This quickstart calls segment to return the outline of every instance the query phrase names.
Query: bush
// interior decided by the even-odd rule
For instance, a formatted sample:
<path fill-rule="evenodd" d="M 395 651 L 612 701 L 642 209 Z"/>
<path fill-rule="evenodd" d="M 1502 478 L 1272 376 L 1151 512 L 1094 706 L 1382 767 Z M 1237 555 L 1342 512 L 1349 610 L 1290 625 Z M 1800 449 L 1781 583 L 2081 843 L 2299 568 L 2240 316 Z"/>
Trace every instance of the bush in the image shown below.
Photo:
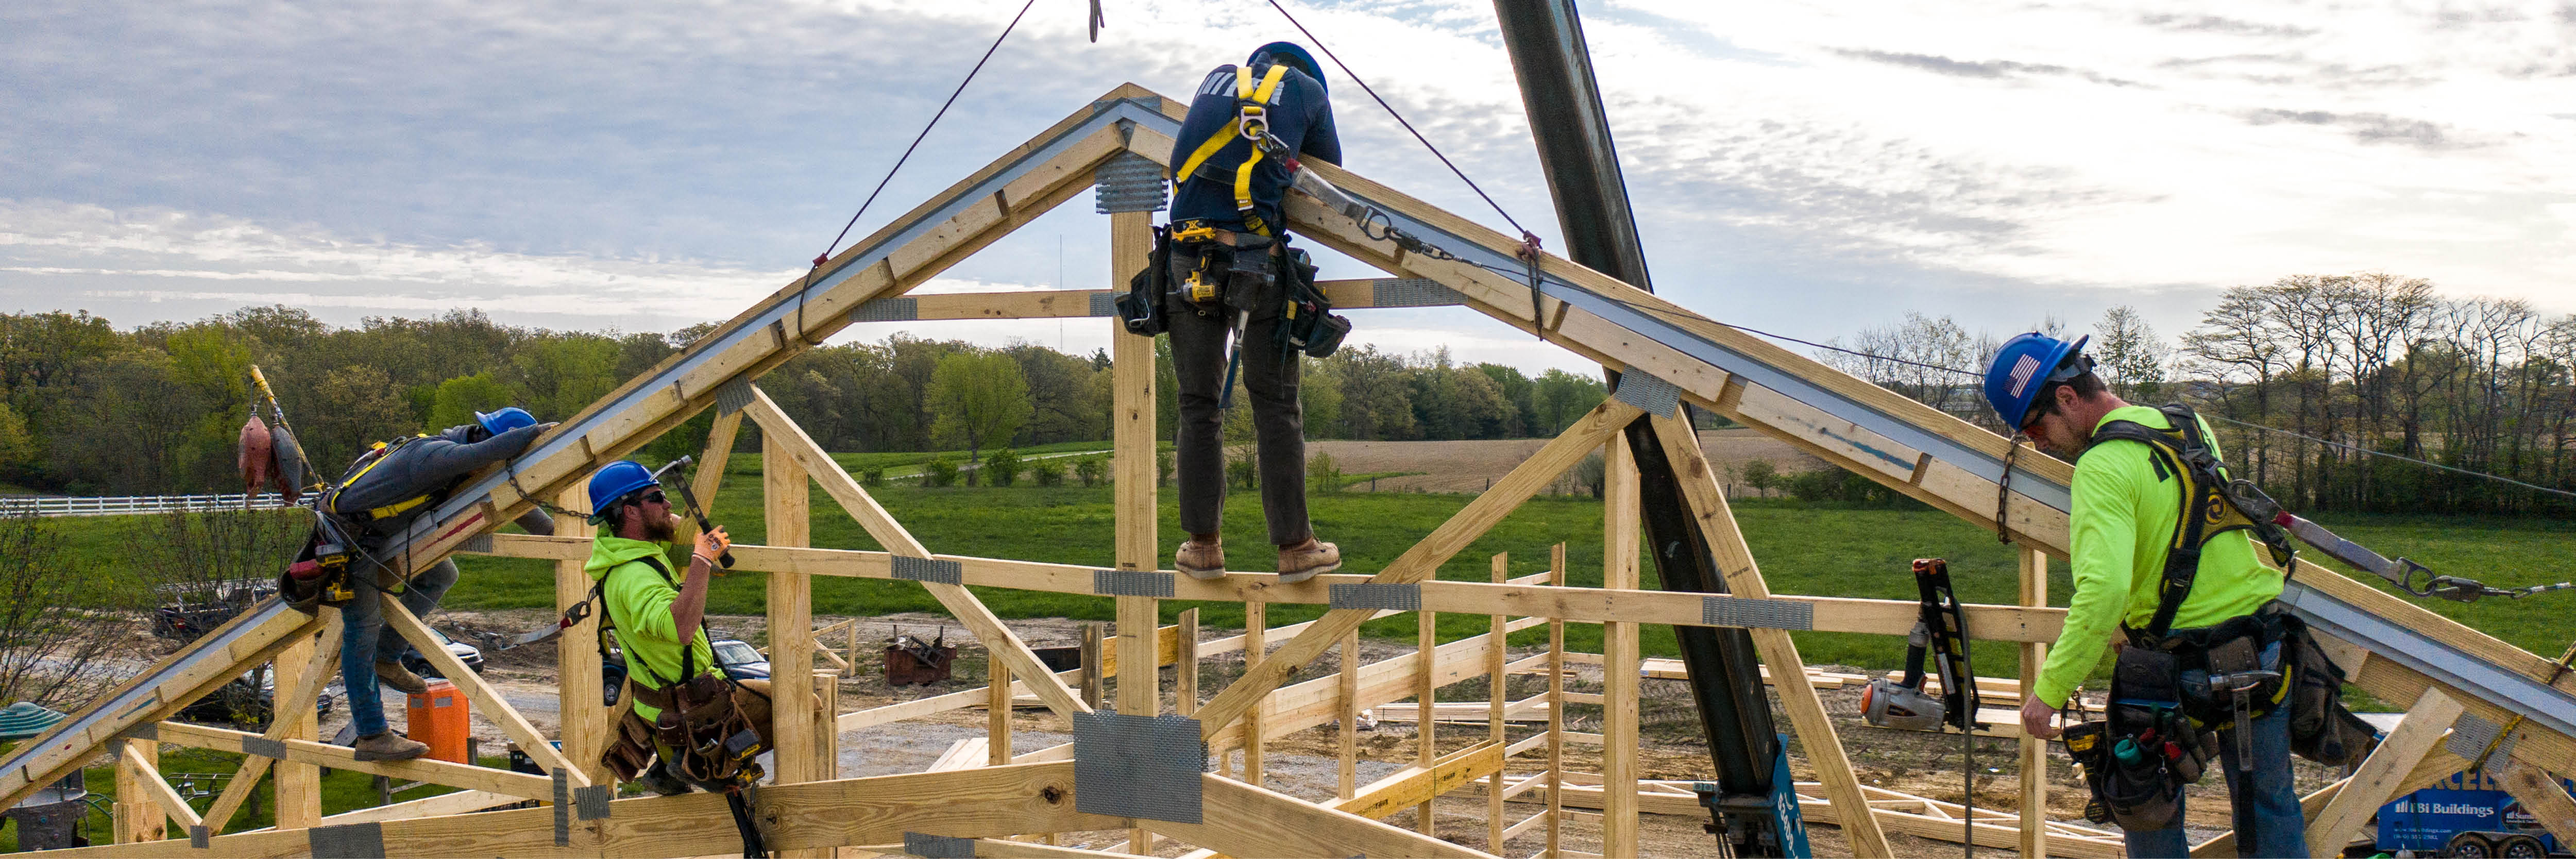
<path fill-rule="evenodd" d="M 1852 472 L 1837 468 L 1827 467 L 1790 476 L 1779 484 L 1791 496 L 1803 502 L 1862 508 L 1903 509 L 1921 509 L 1925 507 L 1922 503 Z"/>
<path fill-rule="evenodd" d="M 1083 487 L 1093 487 L 1106 476 L 1107 463 L 1104 457 L 1095 455 L 1078 458 L 1074 465 L 1074 472 Z"/>
<path fill-rule="evenodd" d="M 1258 456 L 1247 447 L 1240 456 L 1229 456 L 1225 466 L 1225 474 L 1228 486 L 1246 489 L 1258 489 L 1260 476 Z"/>
<path fill-rule="evenodd" d="M 1027 464 L 1009 447 L 997 451 L 985 459 L 982 468 L 989 486 L 1009 486 L 1014 484 L 1019 475 L 1026 470 Z"/>
<path fill-rule="evenodd" d="M 868 487 L 880 487 L 884 485 L 885 479 L 885 469 L 881 467 L 871 467 L 862 470 L 859 477 L 861 484 Z"/>
<path fill-rule="evenodd" d="M 1170 486 L 1174 465 L 1173 452 L 1166 450 L 1162 450 L 1157 453 L 1156 461 L 1157 473 L 1157 487 Z"/>
<path fill-rule="evenodd" d="M 1344 485 L 1344 474 L 1333 457 L 1326 453 L 1318 453 L 1309 458 L 1307 466 L 1309 490 L 1319 494 L 1331 494 L 1340 492 Z"/>
<path fill-rule="evenodd" d="M 1038 460 L 1031 464 L 1031 474 L 1037 484 L 1042 487 L 1054 487 L 1062 484 L 1066 473 L 1066 467 L 1060 458 Z"/>
<path fill-rule="evenodd" d="M 1781 484 L 1775 464 L 1767 460 L 1755 459 L 1744 463 L 1738 470 L 1738 477 L 1745 485 L 1755 490 L 1759 496 L 1767 496 L 1769 490 Z"/>
<path fill-rule="evenodd" d="M 946 487 L 955 485 L 959 474 L 959 469 L 956 463 L 944 455 L 934 458 L 924 466 L 921 477 L 921 485 L 925 487 Z"/>

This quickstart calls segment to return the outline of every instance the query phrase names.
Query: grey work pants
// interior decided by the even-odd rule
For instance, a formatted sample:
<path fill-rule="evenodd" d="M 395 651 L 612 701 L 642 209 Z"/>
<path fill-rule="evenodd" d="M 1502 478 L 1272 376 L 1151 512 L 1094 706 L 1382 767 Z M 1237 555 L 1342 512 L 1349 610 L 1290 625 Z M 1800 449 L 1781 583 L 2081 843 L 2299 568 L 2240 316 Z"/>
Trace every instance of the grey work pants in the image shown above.
<path fill-rule="evenodd" d="M 1230 311 L 1219 307 L 1204 315 L 1177 290 L 1167 303 L 1170 341 L 1178 386 L 1175 476 L 1182 529 L 1193 534 L 1219 533 L 1226 493 L 1223 414 L 1218 408 L 1228 364 L 1227 335 Z M 1243 335 L 1241 376 L 1253 413 L 1261 493 L 1270 541 L 1278 546 L 1301 542 L 1312 536 L 1305 497 L 1305 466 L 1298 355 L 1281 355 L 1273 337 L 1280 319 L 1273 300 L 1268 313 L 1254 313 Z M 1171 261 L 1175 284 L 1186 281 L 1192 260 L 1176 249 Z"/>

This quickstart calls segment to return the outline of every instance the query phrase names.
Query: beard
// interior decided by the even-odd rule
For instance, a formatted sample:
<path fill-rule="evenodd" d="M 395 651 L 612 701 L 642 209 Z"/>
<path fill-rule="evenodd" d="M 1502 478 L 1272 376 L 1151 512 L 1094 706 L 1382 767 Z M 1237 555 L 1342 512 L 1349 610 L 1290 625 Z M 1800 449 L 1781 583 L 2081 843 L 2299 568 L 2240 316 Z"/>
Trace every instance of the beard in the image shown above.
<path fill-rule="evenodd" d="M 649 517 L 643 522 L 644 539 L 653 542 L 672 542 L 676 537 L 676 517 L 666 515 L 657 519 Z M 640 508 L 637 515 L 642 515 Z"/>

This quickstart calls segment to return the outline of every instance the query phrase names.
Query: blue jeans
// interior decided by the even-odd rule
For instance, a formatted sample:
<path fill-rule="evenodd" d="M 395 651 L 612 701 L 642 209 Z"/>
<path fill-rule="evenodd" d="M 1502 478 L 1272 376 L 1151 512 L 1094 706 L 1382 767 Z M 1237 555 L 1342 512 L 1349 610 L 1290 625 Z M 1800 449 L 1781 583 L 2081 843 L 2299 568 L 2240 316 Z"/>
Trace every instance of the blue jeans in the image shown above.
<path fill-rule="evenodd" d="M 2239 771 L 2236 728 L 2219 732 L 2222 768 L 2231 797 L 2238 855 L 2246 857 L 2304 857 L 2310 855 L 2304 836 L 2305 821 L 2293 781 L 2288 735 L 2289 705 L 2285 701 L 2267 716 L 2251 721 L 2253 762 L 2250 773 Z M 2186 858 L 2191 851 L 2178 813 L 2175 824 L 2159 830 L 2125 832 L 2127 855 L 2136 859 L 2159 857 Z"/>
<path fill-rule="evenodd" d="M 370 736 L 388 731 L 374 666 L 380 653 L 388 660 L 399 659 L 409 644 L 398 632 L 385 626 L 373 568 L 352 568 L 349 583 L 358 596 L 342 610 L 343 626 L 340 659 L 352 722 L 359 737 Z M 416 616 L 428 614 L 461 575 L 452 560 L 444 560 L 414 576 L 398 600 Z"/>

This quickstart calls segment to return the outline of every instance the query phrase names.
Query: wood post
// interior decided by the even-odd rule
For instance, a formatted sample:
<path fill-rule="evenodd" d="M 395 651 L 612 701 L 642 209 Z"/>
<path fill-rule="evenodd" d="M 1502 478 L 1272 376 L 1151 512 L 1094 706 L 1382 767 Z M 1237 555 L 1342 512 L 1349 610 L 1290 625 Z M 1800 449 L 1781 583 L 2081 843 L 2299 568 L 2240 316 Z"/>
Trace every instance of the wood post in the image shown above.
<path fill-rule="evenodd" d="M 612 776 L 600 760 L 610 740 L 611 712 L 603 703 L 604 692 L 598 635 L 606 607 L 596 604 L 581 622 L 568 629 L 557 639 L 559 736 L 565 756 L 588 773 L 595 784 L 608 783 Z M 566 559 L 554 564 L 558 612 L 588 598 L 592 582 L 580 560 Z M 553 519 L 557 536 L 595 538 L 597 530 L 581 517 L 557 514 Z M 555 503 L 570 510 L 590 509 L 585 489 L 563 491 Z M 701 499 L 712 497 L 701 492 Z"/>
<path fill-rule="evenodd" d="M 2019 740 L 2018 766 L 2022 793 L 2019 850 L 2022 856 L 2038 859 L 2047 855 L 2048 783 L 2046 740 L 2026 736 Z M 2024 545 L 2019 548 L 2019 605 L 2046 606 L 2048 599 L 2047 556 L 2036 548 Z M 2048 645 L 2040 643 L 2026 643 L 2020 646 L 2020 683 L 2025 697 L 2034 693 Z"/>
<path fill-rule="evenodd" d="M 1499 747 L 1506 746 L 1507 670 L 1507 618 L 1498 614 L 1489 616 L 1488 674 L 1490 699 L 1488 740 Z M 1488 809 L 1488 835 L 1486 852 L 1501 855 L 1505 830 L 1503 790 L 1506 785 L 1505 767 L 1498 766 L 1487 782 Z M 1509 578 L 1508 552 L 1493 556 L 1491 574 L 1493 583 L 1502 584 Z"/>
<path fill-rule="evenodd" d="M 1012 678 L 1007 664 L 996 654 L 988 650 L 988 765 L 997 766 L 1008 764 L 1012 755 L 1011 722 L 1013 710 Z"/>
<path fill-rule="evenodd" d="M 1605 796 L 1602 849 L 1603 856 L 1640 856 L 1637 831 L 1636 766 L 1633 751 L 1638 745 L 1639 626 L 1631 622 L 1608 622 L 1603 625 L 1604 670 L 1603 715 L 1603 771 Z M 1639 585 L 1638 559 L 1640 518 L 1638 476 L 1625 434 L 1611 436 L 1605 446 L 1604 509 L 1604 590 L 1635 590 Z"/>
<path fill-rule="evenodd" d="M 167 836 L 164 812 L 154 800 L 156 794 L 142 779 L 160 779 L 157 768 L 159 743 L 149 740 L 115 740 L 108 745 L 117 753 L 115 776 L 116 800 L 112 808 L 112 831 L 115 844 L 124 844 L 164 840 Z"/>
<path fill-rule="evenodd" d="M 1261 702 L 1245 710 L 1243 718 L 1243 764 L 1242 781 L 1260 787 L 1263 783 L 1263 715 L 1270 703 L 1266 696 Z M 1252 600 L 1245 603 L 1244 659 L 1247 666 L 1258 662 L 1266 652 L 1266 601 Z"/>
<path fill-rule="evenodd" d="M 1080 653 L 1082 662 L 1081 687 L 1080 691 L 1082 703 L 1087 707 L 1095 710 L 1102 706 L 1105 693 L 1105 675 L 1104 632 L 1099 622 L 1085 622 L 1081 629 Z"/>
<path fill-rule="evenodd" d="M 1436 690 L 1434 683 L 1437 641 L 1436 626 L 1436 612 L 1417 611 L 1417 655 L 1414 674 L 1416 696 L 1417 764 L 1427 771 L 1432 768 L 1438 757 L 1435 740 L 1437 719 Z M 1426 797 L 1417 808 L 1416 831 L 1436 837 L 1434 821 L 1436 795 Z"/>
<path fill-rule="evenodd" d="M 2386 736 L 2329 804 L 2309 821 L 2305 839 L 2313 857 L 2340 857 L 2344 844 L 2359 830 L 2364 820 L 2392 798 L 2418 763 L 2436 747 L 2464 711 L 2463 705 L 2437 687 L 2427 689 L 2408 710 L 2402 721 Z"/>
<path fill-rule="evenodd" d="M 1199 609 L 1194 607 L 1180 612 L 1178 620 L 1176 655 L 1176 714 L 1183 716 L 1192 716 L 1198 707 L 1199 675 Z"/>
<path fill-rule="evenodd" d="M 336 634 L 327 642 L 299 634 L 293 643 L 278 653 L 273 662 L 276 675 L 272 695 L 272 718 L 278 722 L 269 732 L 284 739 L 319 740 L 318 717 L 314 705 L 316 694 L 298 691 L 320 688 L 321 678 L 307 676 L 317 671 L 325 678 L 337 669 L 336 657 L 326 662 L 315 657 L 337 652 L 340 643 Z M 321 818 L 320 769 L 314 765 L 282 761 L 272 765 L 275 806 L 275 827 L 285 829 L 317 826 Z M 325 633 L 338 633 L 339 623 L 325 623 Z M 208 825 L 219 828 L 231 822 L 209 818 Z M 258 773 L 246 773 L 255 782 Z"/>
<path fill-rule="evenodd" d="M 1115 597 L 1117 616 L 1117 713 L 1133 716 L 1155 716 L 1159 711 L 1158 599 L 1149 597 Z M 1142 827 L 1130 830 L 1128 851 L 1142 856 L 1151 852 L 1154 837 Z"/>
<path fill-rule="evenodd" d="M 1548 768 L 1546 773 L 1547 811 L 1549 818 L 1543 855 L 1552 859 L 1561 855 L 1563 811 L 1564 749 L 1563 715 L 1566 698 L 1564 690 L 1565 650 L 1565 621 L 1552 618 L 1547 625 L 1549 631 L 1548 688 Z M 1566 575 L 1566 545 L 1560 542 L 1551 547 L 1550 586 L 1564 588 Z"/>
<path fill-rule="evenodd" d="M 1119 319 L 1109 319 L 1112 345 L 1112 374 L 1113 496 L 1115 512 L 1115 557 L 1122 570 L 1152 570 L 1159 569 L 1157 467 L 1155 339 L 1128 334 Z M 1111 284 L 1119 287 L 1150 264 L 1153 241 L 1151 212 L 1124 212 L 1111 214 Z"/>
<path fill-rule="evenodd" d="M 812 683 L 812 645 L 809 576 L 793 572 L 769 572 L 766 584 L 766 616 L 773 684 L 772 718 L 776 785 L 820 780 L 814 765 L 816 703 Z M 809 474 L 778 427 L 762 424 L 764 514 L 767 545 L 801 547 L 810 545 L 811 524 Z"/>
<path fill-rule="evenodd" d="M 814 756 L 816 780 L 832 780 L 838 778 L 838 733 L 836 728 L 839 690 L 839 674 L 835 671 L 816 671 L 812 672 L 812 683 L 815 694 L 816 712 L 813 720 Z"/>
<path fill-rule="evenodd" d="M 1340 728 L 1337 761 L 1337 798 L 1347 800 L 1356 796 L 1355 754 L 1358 709 L 1359 641 L 1355 626 L 1344 633 L 1340 641 L 1340 663 L 1337 678 L 1337 711 Z"/>

